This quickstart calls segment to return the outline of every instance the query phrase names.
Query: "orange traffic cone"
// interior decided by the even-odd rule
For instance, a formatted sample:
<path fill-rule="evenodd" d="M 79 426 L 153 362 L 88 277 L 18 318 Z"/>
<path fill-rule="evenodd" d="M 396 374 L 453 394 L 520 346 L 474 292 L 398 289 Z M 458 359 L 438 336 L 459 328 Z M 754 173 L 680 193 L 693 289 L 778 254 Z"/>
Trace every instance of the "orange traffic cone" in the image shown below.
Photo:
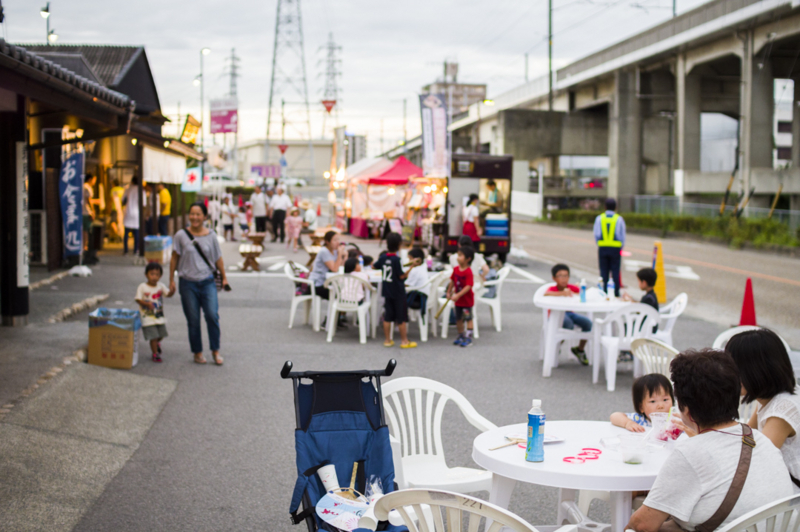
<path fill-rule="evenodd" d="M 751 278 L 747 278 L 739 326 L 757 326 L 755 308 Z"/>

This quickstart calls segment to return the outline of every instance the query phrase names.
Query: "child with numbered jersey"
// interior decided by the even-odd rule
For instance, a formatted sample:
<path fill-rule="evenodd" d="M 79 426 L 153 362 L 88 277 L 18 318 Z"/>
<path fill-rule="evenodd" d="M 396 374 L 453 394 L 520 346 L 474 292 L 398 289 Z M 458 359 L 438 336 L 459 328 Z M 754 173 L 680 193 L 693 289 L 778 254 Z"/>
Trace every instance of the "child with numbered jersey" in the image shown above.
<path fill-rule="evenodd" d="M 163 298 L 174 295 L 160 280 L 163 274 L 163 267 L 158 263 L 154 262 L 148 264 L 145 269 L 146 282 L 142 283 L 138 286 L 135 298 L 140 307 L 144 338 L 150 342 L 153 362 L 162 362 L 160 341 L 168 336 L 163 309 Z"/>
<path fill-rule="evenodd" d="M 469 347 L 473 341 L 473 318 L 472 309 L 474 302 L 473 284 L 474 286 L 473 274 L 470 266 L 474 257 L 474 248 L 465 246 L 458 249 L 457 257 L 458 265 L 454 268 L 447 291 L 447 299 L 454 301 L 457 328 L 459 335 L 453 344 L 462 347 Z"/>
<path fill-rule="evenodd" d="M 401 234 L 391 232 L 386 239 L 388 252 L 380 256 L 373 268 L 382 271 L 382 294 L 385 300 L 384 307 L 384 319 L 385 347 L 391 347 L 395 344 L 391 339 L 391 329 L 397 322 L 401 339 L 401 348 L 416 348 L 417 344 L 408 340 L 407 331 L 408 314 L 407 299 L 404 283 L 407 275 L 403 272 L 401 260 L 398 254 L 402 240 Z"/>

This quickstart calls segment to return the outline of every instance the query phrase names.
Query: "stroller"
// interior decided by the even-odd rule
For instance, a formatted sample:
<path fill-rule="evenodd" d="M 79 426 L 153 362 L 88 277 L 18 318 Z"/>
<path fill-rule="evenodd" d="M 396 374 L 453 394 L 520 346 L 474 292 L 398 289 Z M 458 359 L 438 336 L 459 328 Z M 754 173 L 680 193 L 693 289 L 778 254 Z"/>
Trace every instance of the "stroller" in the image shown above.
<path fill-rule="evenodd" d="M 374 476 L 380 479 L 384 494 L 395 491 L 394 472 L 388 427 L 385 422 L 380 377 L 391 376 L 396 366 L 396 361 L 391 359 L 384 370 L 365 370 L 334 372 L 292 372 L 293 363 L 287 360 L 281 371 L 281 378 L 292 378 L 297 426 L 295 433 L 296 459 L 298 475 L 290 507 L 291 520 L 294 525 L 305 521 L 309 532 L 321 530 L 339 532 L 316 514 L 316 505 L 327 492 L 316 472 L 322 467 L 331 464 L 335 465 L 336 475 L 344 486 L 351 477 L 355 462 L 358 464 L 355 480 L 355 490 L 365 494 L 367 480 Z M 406 527 L 395 527 L 387 523 L 380 523 L 377 530 L 406 531 Z M 303 383 L 302 379 L 309 379 L 310 383 Z"/>

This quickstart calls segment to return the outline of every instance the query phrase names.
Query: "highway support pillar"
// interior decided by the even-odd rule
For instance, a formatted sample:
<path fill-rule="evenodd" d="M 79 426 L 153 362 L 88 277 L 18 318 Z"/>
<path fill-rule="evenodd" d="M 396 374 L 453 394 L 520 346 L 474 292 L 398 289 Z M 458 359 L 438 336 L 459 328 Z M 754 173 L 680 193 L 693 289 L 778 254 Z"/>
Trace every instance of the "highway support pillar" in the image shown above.
<path fill-rule="evenodd" d="M 636 93 L 636 80 L 637 72 L 633 70 L 617 70 L 614 75 L 615 87 L 609 108 L 609 146 L 608 150 L 609 162 L 608 197 L 617 198 L 619 211 L 633 211 L 635 195 L 641 190 L 640 176 L 641 172 L 641 105 Z"/>
<path fill-rule="evenodd" d="M 774 83 L 771 60 L 763 54 L 755 54 L 753 43 L 753 32 L 749 30 L 740 35 L 743 47 L 741 64 L 740 137 L 742 192 L 748 195 L 753 179 L 753 169 L 762 168 L 773 168 L 773 124 L 774 102 Z"/>
<path fill-rule="evenodd" d="M 701 119 L 701 79 L 700 75 L 688 73 L 685 54 L 680 53 L 676 65 L 677 129 L 676 135 L 677 139 L 677 160 L 676 169 L 681 173 L 688 171 L 700 171 Z M 678 180 L 682 179 L 682 174 Z"/>

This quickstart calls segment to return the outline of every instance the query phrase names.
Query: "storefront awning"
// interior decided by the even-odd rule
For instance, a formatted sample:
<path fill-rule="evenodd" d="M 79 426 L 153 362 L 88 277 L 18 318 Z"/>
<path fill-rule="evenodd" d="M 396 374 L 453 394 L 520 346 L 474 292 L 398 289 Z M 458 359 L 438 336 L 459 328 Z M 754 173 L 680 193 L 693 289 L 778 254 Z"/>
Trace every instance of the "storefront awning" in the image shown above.
<path fill-rule="evenodd" d="M 186 157 L 175 154 L 165 150 L 161 150 L 144 145 L 142 154 L 143 160 L 143 179 L 147 183 L 181 184 L 183 180 L 186 168 Z"/>

